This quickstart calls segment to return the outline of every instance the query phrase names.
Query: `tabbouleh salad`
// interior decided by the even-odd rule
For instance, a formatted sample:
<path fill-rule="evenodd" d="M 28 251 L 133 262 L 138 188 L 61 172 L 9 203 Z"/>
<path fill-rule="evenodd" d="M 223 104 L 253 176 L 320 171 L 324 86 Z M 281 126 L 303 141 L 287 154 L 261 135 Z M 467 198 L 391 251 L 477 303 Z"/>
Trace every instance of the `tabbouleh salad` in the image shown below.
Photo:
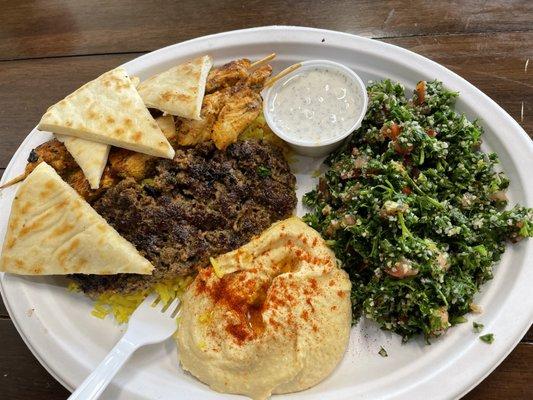
<path fill-rule="evenodd" d="M 400 334 L 405 341 L 422 333 L 427 339 L 442 334 L 452 325 L 466 321 L 463 315 L 476 309 L 472 299 L 483 283 L 492 278 L 492 267 L 505 250 L 506 241 L 516 242 L 533 234 L 533 210 L 520 206 L 505 210 L 507 202 L 505 191 L 509 184 L 507 177 L 495 168 L 498 163 L 498 155 L 479 151 L 483 130 L 478 121 L 472 121 L 453 110 L 457 93 L 445 89 L 440 81 L 419 82 L 411 99 L 406 98 L 402 84 L 386 80 L 368 86 L 369 107 L 362 125 L 345 145 L 327 158 L 328 171 L 320 178 L 316 189 L 305 195 L 304 202 L 312 210 L 303 219 L 324 236 L 349 274 L 353 283 L 352 300 L 355 319 L 362 315 L 375 321 L 384 329 Z"/>

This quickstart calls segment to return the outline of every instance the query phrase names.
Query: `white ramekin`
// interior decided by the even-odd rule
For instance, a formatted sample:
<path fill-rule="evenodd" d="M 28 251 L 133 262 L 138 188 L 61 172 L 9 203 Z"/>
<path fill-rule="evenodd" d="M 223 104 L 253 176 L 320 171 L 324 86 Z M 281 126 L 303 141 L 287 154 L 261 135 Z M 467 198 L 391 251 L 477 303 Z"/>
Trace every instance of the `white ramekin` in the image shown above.
<path fill-rule="evenodd" d="M 311 60 L 300 63 L 302 66 L 280 79 L 271 86 L 263 91 L 264 104 L 263 108 L 265 119 L 267 123 L 274 133 L 286 142 L 298 153 L 307 156 L 318 157 L 327 155 L 337 147 L 355 130 L 360 127 L 368 106 L 368 99 L 365 85 L 361 79 L 354 71 L 342 64 L 327 60 Z M 272 116 L 269 111 L 271 108 L 271 104 L 277 92 L 287 80 L 304 71 L 317 68 L 322 68 L 337 71 L 353 82 L 360 95 L 363 100 L 363 105 L 360 112 L 355 121 L 346 131 L 336 137 L 310 143 L 290 136 L 281 130 L 274 122 Z"/>

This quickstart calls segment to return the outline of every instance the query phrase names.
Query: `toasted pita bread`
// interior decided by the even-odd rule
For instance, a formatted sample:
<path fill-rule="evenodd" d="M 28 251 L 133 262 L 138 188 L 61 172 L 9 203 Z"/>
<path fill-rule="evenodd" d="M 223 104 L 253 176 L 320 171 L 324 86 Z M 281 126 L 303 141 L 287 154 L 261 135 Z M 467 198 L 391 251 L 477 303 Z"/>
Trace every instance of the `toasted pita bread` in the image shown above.
<path fill-rule="evenodd" d="M 64 143 L 65 146 L 82 170 L 90 185 L 91 189 L 98 189 L 103 171 L 106 165 L 110 149 L 109 145 L 86 140 L 71 136 L 60 135 L 56 135 L 57 139 Z"/>
<path fill-rule="evenodd" d="M 212 57 L 206 55 L 179 65 L 150 78 L 139 85 L 138 90 L 146 106 L 158 109 L 169 114 L 189 119 L 199 120 L 202 103 L 205 91 L 207 76 L 213 64 Z"/>
<path fill-rule="evenodd" d="M 60 275 L 76 273 L 89 274 L 110 274 L 125 273 L 150 274 L 153 269 L 152 264 L 138 253 L 134 246 L 122 237 L 87 203 L 79 195 L 74 189 L 64 182 L 52 167 L 42 161 L 28 176 L 19 188 L 13 203 L 7 231 L 0 261 L 0 271 L 25 275 Z"/>
<path fill-rule="evenodd" d="M 140 82 L 140 78 L 136 76 L 131 76 L 130 78 L 132 83 L 135 88 L 137 88 L 139 86 Z"/>
<path fill-rule="evenodd" d="M 40 121 L 38 129 L 124 148 L 138 152 L 160 157 L 173 158 L 174 150 L 165 138 L 154 119 L 150 114 L 123 67 L 119 67 L 102 75 L 96 79 L 86 84 L 59 102 L 49 108 Z"/>

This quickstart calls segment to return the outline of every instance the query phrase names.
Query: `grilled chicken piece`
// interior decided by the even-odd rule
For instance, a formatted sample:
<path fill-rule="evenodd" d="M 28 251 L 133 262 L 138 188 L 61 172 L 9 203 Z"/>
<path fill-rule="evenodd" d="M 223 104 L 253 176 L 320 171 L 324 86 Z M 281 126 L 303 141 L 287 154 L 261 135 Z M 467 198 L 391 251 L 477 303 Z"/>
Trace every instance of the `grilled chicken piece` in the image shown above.
<path fill-rule="evenodd" d="M 177 122 L 177 141 L 180 146 L 191 146 L 209 140 L 211 135 L 211 129 L 216 119 L 216 114 L 209 113 L 205 113 L 202 108 L 201 115 L 202 120 L 191 120 L 179 119 Z"/>
<path fill-rule="evenodd" d="M 241 59 L 232 61 L 219 67 L 212 68 L 207 79 L 205 93 L 208 94 L 218 90 L 236 85 L 240 81 L 246 80 L 249 75 L 249 70 L 251 66 L 250 60 L 246 59 Z"/>
<path fill-rule="evenodd" d="M 259 94 L 248 87 L 245 88 L 231 96 L 219 113 L 218 117 L 212 128 L 212 139 L 218 149 L 223 150 L 230 144 L 236 142 L 240 133 L 241 133 L 259 116 L 262 106 L 262 100 Z"/>
<path fill-rule="evenodd" d="M 211 138 L 212 128 L 219 114 L 225 103 L 230 97 L 232 88 L 228 88 L 209 94 L 204 97 L 201 113 L 201 120 L 190 120 L 181 118 L 177 119 L 177 141 L 179 145 L 188 146 L 207 141 Z"/>
<path fill-rule="evenodd" d="M 78 168 L 63 179 L 72 187 L 87 201 L 91 203 L 98 198 L 108 188 L 115 185 L 118 181 L 117 177 L 112 172 L 107 165 L 102 175 L 99 189 L 91 189 L 91 188 L 82 170 Z"/>
<path fill-rule="evenodd" d="M 178 118 L 176 124 L 178 145 L 189 146 L 213 139 L 218 149 L 224 149 L 230 144 L 236 141 L 240 133 L 259 115 L 262 105 L 262 100 L 258 93 L 262 88 L 267 78 L 271 75 L 272 69 L 271 65 L 265 65 L 253 70 L 245 69 L 250 66 L 249 60 L 238 60 L 215 69 L 210 75 L 207 86 L 211 92 L 204 97 L 201 113 L 202 120 L 197 121 Z"/>
<path fill-rule="evenodd" d="M 71 172 L 74 170 L 79 169 L 78 165 L 74 159 L 67 150 L 63 143 L 55 139 L 49 141 L 44 143 L 32 150 L 28 159 L 28 163 L 25 170 L 26 175 L 32 172 L 35 167 L 42 161 L 44 161 L 55 169 L 63 179 Z"/>
<path fill-rule="evenodd" d="M 219 90 L 237 85 L 240 83 L 245 84 L 255 90 L 261 90 L 266 80 L 272 74 L 272 67 L 268 64 L 259 67 L 255 69 L 251 69 L 251 62 L 247 59 L 241 59 L 239 60 L 233 61 L 222 66 L 213 68 L 209 74 L 206 85 L 206 94 L 212 93 Z"/>
<path fill-rule="evenodd" d="M 264 65 L 256 69 L 251 72 L 247 80 L 247 85 L 254 90 L 260 92 L 263 88 L 266 81 L 272 74 L 272 67 L 269 65 Z"/>
<path fill-rule="evenodd" d="M 119 148 L 113 148 L 109 155 L 108 162 L 108 167 L 110 167 L 110 172 L 122 178 L 131 177 L 138 181 L 144 179 L 150 171 L 152 171 L 154 163 L 157 159 L 156 157 Z"/>
<path fill-rule="evenodd" d="M 236 141 L 238 137 L 255 118 L 259 115 L 262 105 L 262 100 L 259 94 L 247 86 L 240 84 L 239 85 L 220 90 L 205 96 L 201 113 L 202 120 L 197 121 L 180 119 L 177 126 L 178 144 L 185 146 L 193 145 L 213 139 L 218 149 L 224 149 L 230 144 Z"/>

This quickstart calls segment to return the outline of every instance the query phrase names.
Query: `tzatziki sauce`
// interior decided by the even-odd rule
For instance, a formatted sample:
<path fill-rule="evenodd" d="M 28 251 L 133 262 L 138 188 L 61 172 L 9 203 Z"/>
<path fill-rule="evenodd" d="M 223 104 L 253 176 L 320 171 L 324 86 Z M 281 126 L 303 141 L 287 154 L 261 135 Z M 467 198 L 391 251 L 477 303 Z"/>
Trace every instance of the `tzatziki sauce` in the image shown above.
<path fill-rule="evenodd" d="M 364 105 L 364 101 L 356 85 L 349 77 L 333 68 L 317 67 L 312 69 L 308 69 L 296 74 L 289 79 L 278 89 L 268 107 L 273 123 L 286 135 L 303 142 L 314 143 L 320 143 L 340 136 L 346 133 L 360 116 Z"/>

